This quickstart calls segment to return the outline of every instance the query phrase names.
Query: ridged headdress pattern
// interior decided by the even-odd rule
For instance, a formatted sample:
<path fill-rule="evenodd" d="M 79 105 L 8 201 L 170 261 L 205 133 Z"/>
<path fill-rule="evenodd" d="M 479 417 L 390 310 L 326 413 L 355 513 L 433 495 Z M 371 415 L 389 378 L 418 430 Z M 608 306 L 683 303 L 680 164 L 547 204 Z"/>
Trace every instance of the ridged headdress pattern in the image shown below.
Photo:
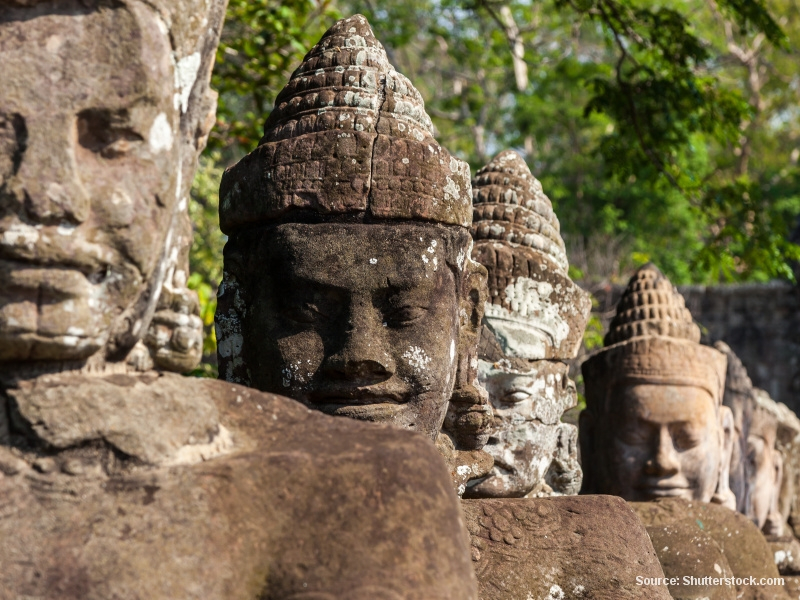
<path fill-rule="evenodd" d="M 725 384 L 727 360 L 726 355 L 711 347 L 699 344 L 700 332 L 685 304 L 684 298 L 654 264 L 645 264 L 632 276 L 618 305 L 616 315 L 605 338 L 605 347 L 582 364 L 582 370 L 586 386 L 587 408 L 606 410 L 615 399 L 614 386 L 625 381 L 693 386 L 707 390 L 717 406 L 721 404 Z"/>
<path fill-rule="evenodd" d="M 604 339 L 604 344 L 608 346 L 639 336 L 654 335 L 699 342 L 701 336 L 699 328 L 694 322 L 683 297 L 654 264 L 650 263 L 639 269 L 631 278 L 618 304 L 616 314 Z"/>
<path fill-rule="evenodd" d="M 506 150 L 496 156 L 478 172 L 473 182 L 473 218 L 472 235 L 475 240 L 489 239 L 510 242 L 538 250 L 546 254 L 566 272 L 568 268 L 565 246 L 560 234 L 560 224 L 553 210 L 550 199 L 545 195 L 541 183 L 531 172 L 523 158 L 514 150 Z"/>
<path fill-rule="evenodd" d="M 591 307 L 589 296 L 569 278 L 565 246 L 560 234 L 560 225 L 548 197 L 522 157 L 514 150 L 506 150 L 496 156 L 478 172 L 472 183 L 473 195 L 473 221 L 471 233 L 475 242 L 472 258 L 487 267 L 490 298 L 485 310 L 486 335 L 493 334 L 499 345 L 483 344 L 483 349 L 494 348 L 494 352 L 481 358 L 494 361 L 499 349 L 506 357 L 529 360 L 573 358 L 579 349 Z"/>
<path fill-rule="evenodd" d="M 435 142 L 433 127 L 420 94 L 407 78 L 395 70 L 364 16 L 356 15 L 334 24 L 308 53 L 277 98 L 258 148 L 224 173 L 220 191 L 220 228 L 228 234 L 247 226 L 284 219 L 295 209 L 327 214 L 363 213 L 373 218 L 418 220 L 467 227 L 471 221 L 471 195 L 469 167 Z"/>
<path fill-rule="evenodd" d="M 726 391 L 734 392 L 748 395 L 752 393 L 754 388 L 751 380 L 743 363 L 728 345 L 721 341 L 714 342 L 714 347 L 727 356 Z"/>

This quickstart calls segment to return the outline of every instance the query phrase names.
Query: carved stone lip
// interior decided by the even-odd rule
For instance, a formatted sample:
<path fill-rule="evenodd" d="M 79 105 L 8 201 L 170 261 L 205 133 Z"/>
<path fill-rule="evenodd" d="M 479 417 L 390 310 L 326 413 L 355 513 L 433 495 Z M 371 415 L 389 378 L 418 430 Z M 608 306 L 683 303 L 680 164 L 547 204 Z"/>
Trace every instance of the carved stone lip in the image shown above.
<path fill-rule="evenodd" d="M 517 473 L 517 469 L 513 465 L 506 462 L 496 457 L 494 459 L 494 464 L 492 470 L 490 474 L 487 478 L 494 476 L 503 476 L 514 475 Z"/>
<path fill-rule="evenodd" d="M 644 495 L 655 498 L 662 497 L 667 497 L 684 496 L 689 489 L 688 485 L 682 484 L 657 484 L 653 485 L 647 485 L 637 486 L 636 490 Z"/>
<path fill-rule="evenodd" d="M 0 277 L 4 278 L 7 289 L 26 290 L 33 292 L 39 297 L 49 300 L 56 300 L 80 297 L 91 293 L 93 284 L 82 269 L 73 265 L 59 265 L 43 264 L 28 260 L 10 260 L 0 256 Z"/>
<path fill-rule="evenodd" d="M 81 295 L 90 288 L 104 281 L 108 275 L 108 265 L 95 261 L 84 261 L 76 260 L 59 263 L 52 263 L 38 260 L 5 256 L 0 256 L 0 275 L 9 272 L 24 273 L 27 279 L 15 278 L 7 283 L 11 286 L 18 289 L 35 289 L 46 295 L 51 294 L 55 297 L 72 297 L 76 295 Z"/>
<path fill-rule="evenodd" d="M 327 389 L 316 390 L 310 394 L 310 400 L 313 404 L 326 405 L 369 405 L 381 403 L 404 404 L 406 401 L 403 395 L 397 392 L 386 389 L 376 389 L 369 387 L 331 387 Z"/>
<path fill-rule="evenodd" d="M 65 229 L 70 233 L 64 234 L 57 233 L 65 226 L 28 227 L 23 231 L 31 236 L 23 238 L 23 233 L 0 222 L 0 262 L 17 263 L 31 268 L 68 269 L 75 269 L 87 275 L 106 268 L 121 259 L 119 253 L 106 243 L 89 241 L 73 228 Z M 46 257 L 40 254 L 42 245 L 46 250 Z"/>
<path fill-rule="evenodd" d="M 322 404 L 316 405 L 316 408 L 327 414 L 335 416 L 344 416 L 360 420 L 375 421 L 382 421 L 389 420 L 402 412 L 405 408 L 404 404 L 399 404 L 395 402 L 378 402 L 369 404 Z"/>

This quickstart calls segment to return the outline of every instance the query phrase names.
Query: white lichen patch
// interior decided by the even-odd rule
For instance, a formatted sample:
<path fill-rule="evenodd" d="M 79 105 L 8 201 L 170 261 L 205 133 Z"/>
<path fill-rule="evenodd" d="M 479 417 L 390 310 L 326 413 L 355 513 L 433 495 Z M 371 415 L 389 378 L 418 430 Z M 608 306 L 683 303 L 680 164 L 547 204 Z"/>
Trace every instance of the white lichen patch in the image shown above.
<path fill-rule="evenodd" d="M 511 356 L 532 359 L 540 359 L 547 358 L 553 349 L 557 348 L 569 337 L 570 327 L 560 306 L 551 299 L 554 291 L 553 285 L 547 282 L 520 277 L 505 289 L 505 299 L 510 306 L 510 310 L 501 305 L 486 303 L 485 308 L 486 322 L 502 346 L 505 353 Z"/>
<path fill-rule="evenodd" d="M 466 254 L 464 249 L 461 249 L 458 254 L 457 256 L 457 260 L 456 260 L 459 270 L 463 270 L 465 258 L 466 258 Z"/>
<path fill-rule="evenodd" d="M 445 200 L 458 199 L 460 195 L 460 188 L 448 175 L 446 178 L 446 183 L 444 187 Z"/>
<path fill-rule="evenodd" d="M 162 112 L 157 115 L 152 124 L 148 136 L 148 142 L 151 150 L 155 153 L 171 149 L 173 145 L 173 133 L 167 117 L 165 113 Z"/>
<path fill-rule="evenodd" d="M 8 246 L 20 246 L 32 249 L 40 237 L 40 233 L 37 228 L 23 223 L 16 223 L 11 225 L 8 229 L 3 232 L 0 244 Z"/>
<path fill-rule="evenodd" d="M 227 454 L 234 448 L 234 441 L 230 431 L 220 424 L 217 432 L 209 442 L 204 444 L 189 444 L 182 446 L 174 453 L 170 459 L 165 462 L 165 466 L 173 466 L 194 464 Z"/>
<path fill-rule="evenodd" d="M 182 113 L 186 112 L 188 108 L 188 101 L 201 64 L 201 56 L 198 51 L 177 61 L 175 65 L 175 88 L 179 92 L 175 94 L 174 103 L 175 110 L 180 107 Z"/>
<path fill-rule="evenodd" d="M 431 361 L 431 358 L 427 356 L 423 349 L 417 346 L 410 346 L 408 350 L 406 350 L 402 356 L 408 363 L 411 367 L 418 370 L 425 370 Z"/>

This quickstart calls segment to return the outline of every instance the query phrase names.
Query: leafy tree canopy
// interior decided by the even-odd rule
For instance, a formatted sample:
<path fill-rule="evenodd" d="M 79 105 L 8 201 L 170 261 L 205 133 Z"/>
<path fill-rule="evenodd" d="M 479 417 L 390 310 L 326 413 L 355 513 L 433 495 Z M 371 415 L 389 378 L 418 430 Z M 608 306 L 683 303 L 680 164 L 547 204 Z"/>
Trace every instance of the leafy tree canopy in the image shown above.
<path fill-rule="evenodd" d="M 213 300 L 213 289 L 218 280 L 222 240 L 215 221 L 217 202 L 214 189 L 222 169 L 255 147 L 275 97 L 305 53 L 337 18 L 358 12 L 368 17 L 394 65 L 419 87 L 441 142 L 477 169 L 503 148 L 519 149 L 555 204 L 576 276 L 590 285 L 622 278 L 636 265 L 653 259 L 675 283 L 792 279 L 791 263 L 800 259 L 800 248 L 787 240 L 800 210 L 800 101 L 800 74 L 796 68 L 800 38 L 800 10 L 789 0 L 511 0 L 231 0 L 212 83 L 220 93 L 217 125 L 196 181 L 194 215 L 197 233 L 192 258 L 196 287 Z"/>

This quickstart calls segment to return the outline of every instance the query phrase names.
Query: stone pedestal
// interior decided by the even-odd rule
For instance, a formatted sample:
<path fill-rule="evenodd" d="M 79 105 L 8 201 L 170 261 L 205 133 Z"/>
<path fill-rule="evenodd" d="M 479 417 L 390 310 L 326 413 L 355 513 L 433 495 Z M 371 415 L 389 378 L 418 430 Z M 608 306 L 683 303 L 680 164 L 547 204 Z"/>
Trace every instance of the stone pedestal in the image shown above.
<path fill-rule="evenodd" d="M 642 581 L 660 579 L 664 576 L 651 543 L 640 521 L 622 499 L 610 496 L 574 496 L 570 497 L 463 500 L 462 504 L 472 540 L 472 555 L 479 584 L 479 597 L 483 600 L 513 600 L 535 598 L 566 600 L 591 599 L 603 600 L 650 599 L 666 600 L 670 597 L 665 585 L 647 585 L 636 583 L 639 576 Z"/>
<path fill-rule="evenodd" d="M 28 598 L 69 599 L 148 598 L 311 600 L 357 599 L 410 600 L 477 598 L 463 518 L 445 466 L 433 445 L 421 436 L 387 427 L 326 416 L 289 399 L 222 382 L 151 373 L 135 375 L 55 375 L 3 389 L 14 423 L 28 422 L 34 434 L 27 449 L 0 447 L 0 565 L 0 599 Z"/>
<path fill-rule="evenodd" d="M 647 529 L 667 577 L 683 577 L 687 575 L 699 577 L 728 577 L 726 566 L 721 560 L 723 556 L 734 578 L 778 578 L 779 574 L 767 541 L 755 525 L 743 515 L 718 505 L 669 498 L 645 503 L 631 502 L 631 506 Z M 747 600 L 784 600 L 786 596 L 782 586 L 737 585 L 735 598 Z M 713 586 L 720 589 L 704 591 L 698 589 L 696 595 L 674 596 L 684 598 L 727 597 L 727 586 Z M 678 557 L 678 551 L 685 547 L 691 548 L 695 555 Z"/>

